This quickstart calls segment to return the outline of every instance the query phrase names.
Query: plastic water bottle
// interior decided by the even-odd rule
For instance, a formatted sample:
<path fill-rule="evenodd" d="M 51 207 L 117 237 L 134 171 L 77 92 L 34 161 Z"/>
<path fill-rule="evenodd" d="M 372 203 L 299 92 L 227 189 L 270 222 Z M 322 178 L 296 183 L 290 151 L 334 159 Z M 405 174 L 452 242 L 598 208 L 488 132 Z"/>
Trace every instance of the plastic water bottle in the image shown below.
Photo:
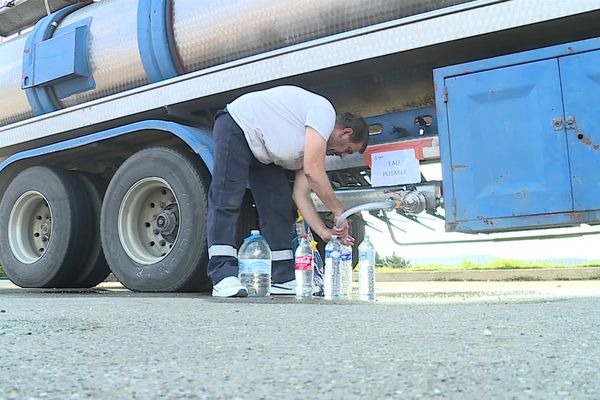
<path fill-rule="evenodd" d="M 375 250 L 367 235 L 358 247 L 359 255 L 359 296 L 361 300 L 370 301 L 376 301 L 375 282 Z"/>
<path fill-rule="evenodd" d="M 352 251 L 352 247 L 347 245 L 342 244 L 341 247 L 341 298 L 343 299 L 350 300 L 352 297 L 352 274 L 353 268 Z"/>
<path fill-rule="evenodd" d="M 313 293 L 313 251 L 307 234 L 303 233 L 298 247 L 295 253 L 295 269 L 296 291 L 296 297 L 312 297 Z"/>
<path fill-rule="evenodd" d="M 324 289 L 325 299 L 341 299 L 341 243 L 338 241 L 337 236 L 333 235 L 325 248 L 325 270 Z"/>
<path fill-rule="evenodd" d="M 271 251 L 264 237 L 260 235 L 259 230 L 252 230 L 250 236 L 245 239 L 238 253 L 239 278 L 242 284 L 247 288 L 248 296 L 269 296 L 271 287 Z"/>

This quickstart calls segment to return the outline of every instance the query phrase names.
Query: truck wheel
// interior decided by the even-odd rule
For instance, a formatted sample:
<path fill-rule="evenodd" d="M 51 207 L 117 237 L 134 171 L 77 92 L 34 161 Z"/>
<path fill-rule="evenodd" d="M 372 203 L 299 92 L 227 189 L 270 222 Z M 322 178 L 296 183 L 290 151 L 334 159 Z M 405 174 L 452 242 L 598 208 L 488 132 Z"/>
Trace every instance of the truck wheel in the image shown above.
<path fill-rule="evenodd" d="M 90 245 L 90 250 L 84 264 L 79 269 L 79 277 L 72 283 L 72 287 L 88 288 L 93 287 L 105 280 L 110 271 L 102 249 L 100 237 L 100 214 L 102 202 L 106 189 L 106 182 L 99 176 L 87 173 L 79 172 L 76 174 L 87 190 L 89 201 L 89 208 L 91 215 L 89 227 Z"/>
<path fill-rule="evenodd" d="M 0 261 L 8 278 L 18 286 L 35 288 L 64 287 L 69 285 L 77 275 L 77 268 L 87 257 L 89 246 L 89 216 L 86 192 L 79 180 L 72 174 L 60 169 L 37 166 L 22 171 L 9 185 L 0 203 Z"/>
<path fill-rule="evenodd" d="M 160 292 L 197 291 L 206 289 L 208 282 L 206 267 L 208 259 L 207 238 L 207 197 L 209 177 L 190 156 L 174 149 L 157 147 L 139 151 L 121 165 L 109 183 L 102 207 L 100 229 L 102 244 L 107 261 L 115 277 L 126 287 L 132 290 Z"/>

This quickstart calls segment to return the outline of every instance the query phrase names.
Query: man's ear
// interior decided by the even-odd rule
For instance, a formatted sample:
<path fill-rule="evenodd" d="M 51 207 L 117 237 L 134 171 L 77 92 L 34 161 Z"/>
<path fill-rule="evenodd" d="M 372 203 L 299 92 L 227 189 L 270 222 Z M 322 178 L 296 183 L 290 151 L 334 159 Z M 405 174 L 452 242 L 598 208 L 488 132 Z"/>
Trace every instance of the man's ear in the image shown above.
<path fill-rule="evenodd" d="M 353 129 L 349 127 L 347 127 L 343 129 L 343 136 L 349 138 L 351 138 L 353 135 Z"/>

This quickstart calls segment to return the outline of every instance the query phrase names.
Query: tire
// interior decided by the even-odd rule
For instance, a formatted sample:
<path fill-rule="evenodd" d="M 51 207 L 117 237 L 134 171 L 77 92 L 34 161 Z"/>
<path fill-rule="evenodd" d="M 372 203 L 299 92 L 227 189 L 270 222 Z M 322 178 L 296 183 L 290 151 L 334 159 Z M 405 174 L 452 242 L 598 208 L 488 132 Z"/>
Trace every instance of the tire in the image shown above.
<path fill-rule="evenodd" d="M 207 238 L 207 204 L 209 177 L 193 158 L 179 151 L 169 148 L 156 147 L 142 150 L 134 154 L 121 165 L 109 183 L 102 207 L 100 226 L 102 245 L 107 262 L 116 278 L 126 287 L 135 291 L 161 292 L 201 291 L 209 288 L 206 268 L 208 259 Z"/>
<path fill-rule="evenodd" d="M 57 168 L 37 166 L 26 169 L 17 176 L 8 187 L 0 203 L 0 261 L 8 278 L 18 286 L 34 288 L 69 287 L 77 275 L 77 269 L 86 259 L 90 245 L 89 228 L 90 214 L 87 208 L 88 199 L 86 191 L 79 179 L 73 174 Z"/>
<path fill-rule="evenodd" d="M 349 233 L 355 240 L 355 244 L 352 248 L 353 269 L 358 264 L 358 245 L 364 240 L 365 232 L 365 222 L 361 215 L 356 214 L 348 217 Z M 331 213 L 320 213 L 321 217 L 326 225 L 331 228 L 335 222 Z M 324 255 L 325 242 L 315 234 L 315 239 L 317 242 L 317 248 L 320 254 Z"/>
<path fill-rule="evenodd" d="M 103 179 L 96 175 L 80 172 L 75 173 L 86 189 L 89 201 L 89 209 L 91 214 L 89 227 L 90 247 L 89 253 L 85 262 L 79 270 L 79 277 L 73 282 L 72 287 L 85 288 L 93 287 L 104 281 L 109 274 L 110 270 L 106 261 L 102 248 L 100 236 L 100 215 L 102 202 L 106 189 L 106 183 Z"/>

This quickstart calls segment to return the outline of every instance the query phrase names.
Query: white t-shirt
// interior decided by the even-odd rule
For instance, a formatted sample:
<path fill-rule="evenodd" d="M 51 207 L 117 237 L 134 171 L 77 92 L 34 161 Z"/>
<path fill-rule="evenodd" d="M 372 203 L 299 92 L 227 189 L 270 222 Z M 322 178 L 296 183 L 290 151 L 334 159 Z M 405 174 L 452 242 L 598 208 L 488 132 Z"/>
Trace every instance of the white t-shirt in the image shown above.
<path fill-rule="evenodd" d="M 261 162 L 267 164 L 273 163 L 286 169 L 297 170 L 303 167 L 304 148 L 306 133 L 306 127 L 313 127 L 327 142 L 335 126 L 336 114 L 335 110 L 331 103 L 323 97 L 298 87 L 292 86 L 280 86 L 271 89 L 245 94 L 227 105 L 227 110 L 243 131 L 250 148 L 256 158 Z"/>

